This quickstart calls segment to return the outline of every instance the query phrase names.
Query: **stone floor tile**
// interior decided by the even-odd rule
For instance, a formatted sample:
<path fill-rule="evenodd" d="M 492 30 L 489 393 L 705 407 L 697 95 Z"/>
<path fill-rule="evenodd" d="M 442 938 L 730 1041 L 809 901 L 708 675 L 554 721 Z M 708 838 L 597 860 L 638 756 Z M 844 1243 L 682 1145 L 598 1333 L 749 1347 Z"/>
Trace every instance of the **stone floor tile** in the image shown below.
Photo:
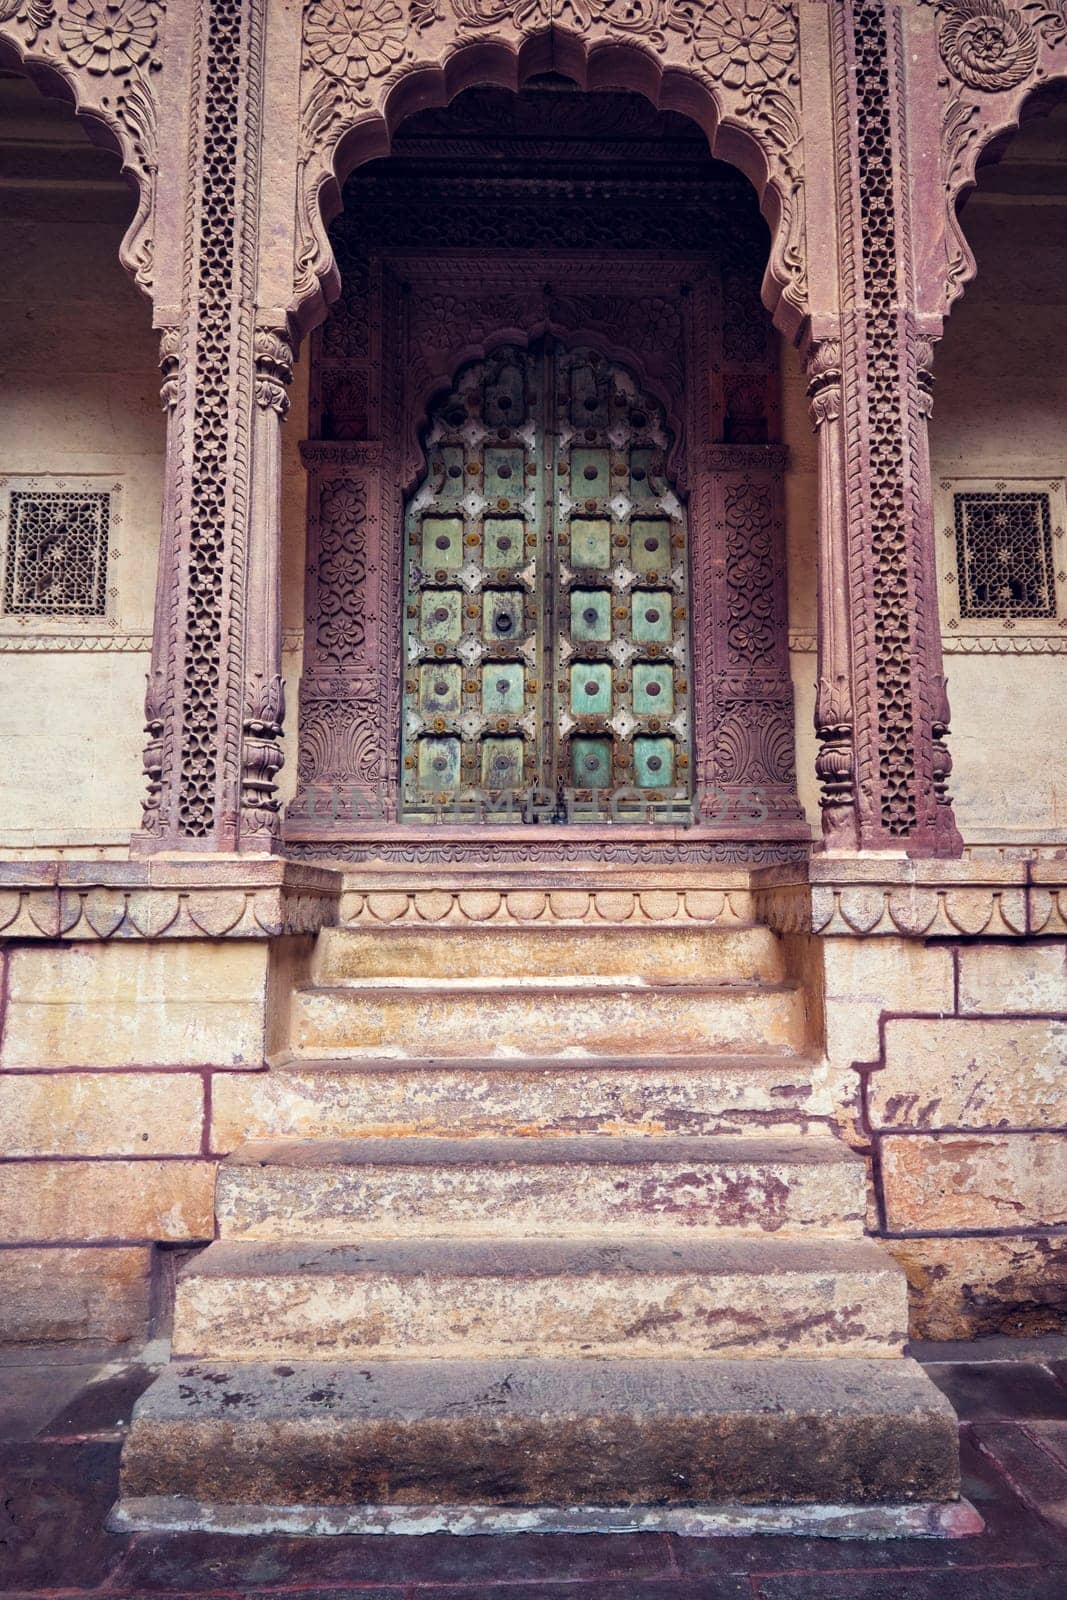
<path fill-rule="evenodd" d="M 985 1567 L 960 1570 L 945 1569 L 920 1573 L 897 1569 L 878 1573 L 846 1571 L 831 1573 L 787 1573 L 760 1580 L 751 1587 L 752 1600 L 1062 1600 L 1067 1593 L 1067 1564 L 1054 1569 L 1032 1565 L 1018 1565 L 1010 1567 Z"/>
<path fill-rule="evenodd" d="M 1047 1334 L 1035 1337 L 1016 1337 L 1009 1335 L 991 1335 L 971 1340 L 943 1341 L 909 1340 L 908 1353 L 923 1365 L 950 1363 L 970 1364 L 992 1360 L 1035 1361 L 1048 1365 L 1054 1357 L 1067 1363 L 1067 1334 Z"/>
<path fill-rule="evenodd" d="M 132 1363 L 117 1370 L 99 1369 L 94 1379 L 83 1385 L 71 1399 L 52 1413 L 39 1435 L 43 1439 L 103 1434 L 110 1435 L 128 1426 L 134 1403 L 158 1374 L 158 1368 L 139 1363 Z"/>
<path fill-rule="evenodd" d="M 1037 1443 L 1057 1460 L 1067 1472 L 1067 1422 L 1034 1422 L 1026 1425 L 1026 1431 Z"/>
<path fill-rule="evenodd" d="M 110 1344 L 90 1341 L 83 1343 L 16 1344 L 0 1342 L 0 1369 L 19 1367 L 54 1368 L 91 1365 L 98 1366 L 113 1361 L 124 1361 L 139 1355 L 141 1351 L 124 1346 L 117 1347 Z"/>
<path fill-rule="evenodd" d="M 9 1442 L 0 1446 L 0 1592 L 45 1588 L 90 1588 L 98 1585 L 116 1569 L 129 1541 L 104 1530 L 104 1519 L 114 1498 L 118 1465 L 118 1444 L 105 1443 L 53 1446 L 35 1443 Z"/>
<path fill-rule="evenodd" d="M 16 1366 L 0 1368 L 0 1441 L 26 1441 L 35 1438 L 59 1407 L 77 1395 L 100 1369 L 98 1363 L 54 1367 Z"/>
<path fill-rule="evenodd" d="M 951 1401 L 961 1421 L 993 1421 L 1018 1419 L 1067 1420 L 1067 1390 L 1046 1366 L 1030 1361 L 992 1361 L 929 1366 L 925 1369 L 931 1379 Z"/>
<path fill-rule="evenodd" d="M 669 1545 L 664 1535 L 564 1535 L 373 1537 L 288 1538 L 281 1536 L 234 1537 L 201 1533 L 169 1535 L 141 1534 L 134 1538 L 120 1574 L 122 1590 L 151 1585 L 152 1592 L 175 1593 L 199 1587 L 225 1589 L 304 1583 L 464 1584 L 526 1581 L 575 1582 L 616 1577 L 635 1581 L 666 1576 L 671 1568 Z"/>
<path fill-rule="evenodd" d="M 1031 1427 L 1008 1424 L 977 1425 L 973 1431 L 980 1448 L 991 1457 L 1003 1473 L 1014 1491 L 1024 1503 L 1048 1521 L 1067 1532 L 1067 1469 L 1031 1432 Z"/>

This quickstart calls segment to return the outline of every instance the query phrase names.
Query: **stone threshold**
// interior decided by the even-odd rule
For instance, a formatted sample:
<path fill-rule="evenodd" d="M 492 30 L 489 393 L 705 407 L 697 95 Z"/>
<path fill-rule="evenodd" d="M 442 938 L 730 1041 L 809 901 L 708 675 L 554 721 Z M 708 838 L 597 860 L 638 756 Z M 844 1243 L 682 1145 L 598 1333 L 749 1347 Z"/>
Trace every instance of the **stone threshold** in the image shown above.
<path fill-rule="evenodd" d="M 985 1520 L 969 1501 L 858 1505 L 813 1504 L 803 1505 L 718 1504 L 668 1507 L 508 1507 L 468 1505 L 292 1506 L 207 1503 L 178 1497 L 128 1497 L 119 1500 L 108 1515 L 107 1528 L 119 1534 L 206 1532 L 244 1536 L 278 1534 L 298 1536 L 364 1535 L 411 1536 L 450 1534 L 458 1537 L 482 1535 L 671 1533 L 682 1537 L 715 1538 L 773 1535 L 855 1540 L 910 1538 L 953 1539 L 981 1534 Z"/>

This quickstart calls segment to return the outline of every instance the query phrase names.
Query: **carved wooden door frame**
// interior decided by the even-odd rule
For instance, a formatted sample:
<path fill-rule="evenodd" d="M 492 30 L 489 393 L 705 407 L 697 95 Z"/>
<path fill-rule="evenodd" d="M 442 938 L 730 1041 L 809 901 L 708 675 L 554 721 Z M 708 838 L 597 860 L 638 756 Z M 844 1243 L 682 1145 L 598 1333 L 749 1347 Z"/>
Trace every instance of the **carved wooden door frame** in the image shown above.
<path fill-rule="evenodd" d="M 788 665 L 783 487 L 786 453 L 781 444 L 744 441 L 777 431 L 777 357 L 770 323 L 749 283 L 707 258 L 532 251 L 506 252 L 389 252 L 367 260 L 312 343 L 311 438 L 301 447 L 309 481 L 306 628 L 300 699 L 298 791 L 285 819 L 286 852 L 316 859 L 419 859 L 421 844 L 434 860 L 557 859 L 563 847 L 575 858 L 722 860 L 775 861 L 803 852 L 809 832 L 796 796 L 792 689 Z M 430 401 L 449 387 L 459 367 L 503 343 L 526 344 L 546 334 L 593 347 L 627 367 L 663 405 L 674 436 L 670 472 L 689 502 L 695 825 L 467 827 L 396 821 L 400 728 L 403 501 L 425 466 L 419 435 Z"/>

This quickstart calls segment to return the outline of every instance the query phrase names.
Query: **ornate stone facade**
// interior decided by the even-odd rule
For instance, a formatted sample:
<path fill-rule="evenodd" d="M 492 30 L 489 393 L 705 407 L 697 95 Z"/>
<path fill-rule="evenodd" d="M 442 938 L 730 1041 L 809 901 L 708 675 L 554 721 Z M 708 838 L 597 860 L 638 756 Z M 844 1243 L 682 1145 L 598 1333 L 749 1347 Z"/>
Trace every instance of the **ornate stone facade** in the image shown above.
<path fill-rule="evenodd" d="M 23 1082 L 59 1107 L 43 1134 L 21 1110 L 11 1159 L 86 1157 L 67 1184 L 46 1173 L 51 1233 L 19 1201 L 7 1211 L 17 1248 L 108 1250 L 115 1239 L 201 1241 L 210 1230 L 212 1162 L 242 1137 L 328 1129 L 353 1081 L 274 1072 L 313 936 L 343 920 L 358 934 L 422 930 L 678 935 L 765 923 L 810 1005 L 791 1043 L 811 1082 L 785 1084 L 811 1118 L 843 1127 L 874 1160 L 881 1185 L 877 1226 L 895 1238 L 921 1298 L 927 1266 L 969 1285 L 958 1244 L 915 1231 L 951 1139 L 1006 1140 L 1017 1172 L 1035 1188 L 1050 1128 L 1032 1061 L 973 1114 L 937 1127 L 880 1086 L 908 1073 L 921 1027 L 997 1080 L 1007 1018 L 1021 1015 L 1043 1040 L 1061 1040 L 1052 946 L 1067 933 L 1062 864 L 1019 846 L 1019 858 L 960 862 L 939 619 L 928 430 L 943 322 L 975 272 L 956 208 L 997 143 L 1067 84 L 1065 0 L 647 0 L 0 0 L 0 68 L 28 75 L 119 157 L 137 195 L 121 261 L 151 303 L 168 435 L 155 619 L 117 619 L 114 632 L 11 632 L 4 649 L 146 656 L 144 821 L 130 860 L 4 862 L 0 882 L 0 1084 L 5 1112 Z M 584 339 L 656 399 L 670 430 L 670 472 L 692 531 L 691 702 L 698 811 L 692 826 L 415 827 L 398 816 L 403 508 L 424 467 L 422 430 L 435 398 L 491 347 Z M 818 617 L 788 634 L 786 522 L 799 512 L 782 433 L 781 354 L 803 364 L 817 464 Z M 282 456 L 296 362 L 310 378 L 305 628 L 282 639 Z M 122 1095 L 97 1081 L 118 1067 L 148 1096 L 179 1093 L 201 1108 L 173 1143 L 154 1142 L 150 1192 L 130 1122 L 100 1112 L 83 1150 L 60 1070 L 121 1111 Z M 816 654 L 814 772 L 796 770 L 789 644 Z M 103 1160 L 119 1162 L 130 1227 L 116 1230 Z M 964 1215 L 963 1231 L 996 1231 L 993 1185 Z M 553 95 L 553 137 L 520 128 L 532 100 Z M 924 1302 L 924 1326 L 966 1332 L 968 1313 Z M 506 114 L 537 158 L 498 160 Z M 797 783 L 820 799 L 821 839 L 811 840 Z M 948 645 L 962 656 L 1004 642 L 978 632 Z M 675 140 L 682 158 L 657 171 L 646 149 Z M 1036 999 L 1005 1000 L 999 963 Z M 1063 653 L 1052 631 L 1013 648 Z M 286 707 L 283 647 L 301 678 Z M 1026 1227 L 1062 1227 L 1034 1205 Z"/>

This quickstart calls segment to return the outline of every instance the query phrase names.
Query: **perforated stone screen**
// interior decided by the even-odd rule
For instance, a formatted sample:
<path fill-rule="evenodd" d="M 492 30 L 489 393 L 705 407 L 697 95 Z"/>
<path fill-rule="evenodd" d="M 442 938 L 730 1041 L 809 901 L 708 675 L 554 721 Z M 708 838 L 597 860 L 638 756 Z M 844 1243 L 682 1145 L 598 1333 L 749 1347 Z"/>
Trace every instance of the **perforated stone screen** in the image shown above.
<path fill-rule="evenodd" d="M 1056 608 L 1049 494 L 1005 491 L 955 493 L 954 502 L 956 566 L 960 613 L 964 617 L 1054 617 Z"/>
<path fill-rule="evenodd" d="M 39 479 L 7 479 L 0 488 L 0 572 L 0 617 L 14 620 L 104 618 L 109 614 L 109 569 L 117 502 L 117 486 L 103 486 L 99 480 Z"/>
<path fill-rule="evenodd" d="M 1028 649 L 1028 639 L 1040 650 L 1067 648 L 1067 513 L 1064 480 L 1001 479 L 946 479 L 939 483 L 938 560 L 942 629 L 947 642 L 956 639 L 974 641 L 1000 639 L 1007 648 Z"/>

